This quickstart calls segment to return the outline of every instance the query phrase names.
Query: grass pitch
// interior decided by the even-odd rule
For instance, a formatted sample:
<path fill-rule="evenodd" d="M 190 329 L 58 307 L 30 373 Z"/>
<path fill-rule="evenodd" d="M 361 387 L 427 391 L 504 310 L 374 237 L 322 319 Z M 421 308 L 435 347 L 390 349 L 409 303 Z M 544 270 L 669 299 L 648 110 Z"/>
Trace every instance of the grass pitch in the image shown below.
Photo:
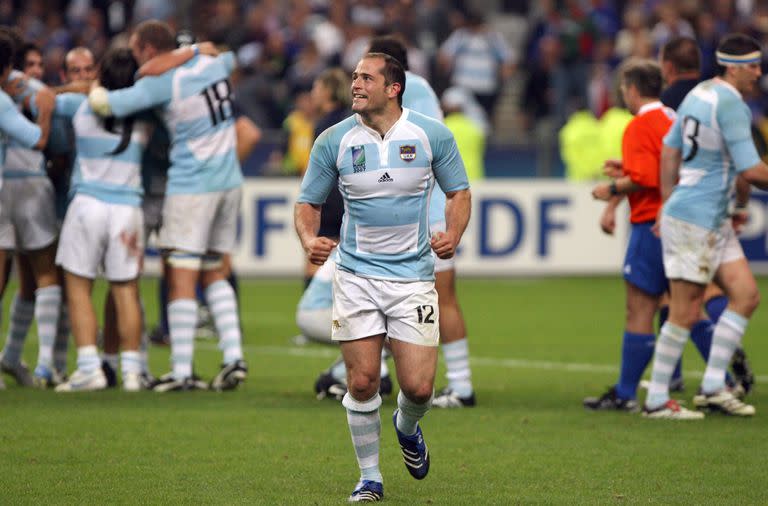
<path fill-rule="evenodd" d="M 600 504 L 623 503 L 686 504 L 768 504 L 765 464 L 768 451 L 768 318 L 763 306 L 752 319 L 744 342 L 759 382 L 749 400 L 757 406 L 758 416 L 745 420 L 713 415 L 701 422 L 650 421 L 625 413 L 587 413 L 581 406 L 581 397 L 601 393 L 617 376 L 623 316 L 623 285 L 618 278 L 571 278 L 565 279 L 461 280 L 459 293 L 468 325 L 478 408 L 452 411 L 432 410 L 421 424 L 433 458 L 430 476 L 416 483 L 403 467 L 390 420 L 396 402 L 390 397 L 383 405 L 381 463 L 385 481 L 385 502 L 391 504 Z M 315 401 L 312 387 L 317 374 L 329 365 L 337 351 L 318 345 L 295 347 L 288 338 L 296 333 L 294 311 L 301 289 L 299 281 L 243 281 L 241 296 L 246 357 L 251 371 L 247 383 L 236 392 L 171 394 L 104 392 L 65 395 L 19 388 L 6 376 L 7 391 L 0 391 L 0 504 L 344 504 L 358 476 L 343 409 L 333 401 Z M 212 341 L 196 341 L 195 369 L 206 379 L 216 374 L 221 357 Z M 682 398 L 690 402 L 704 367 L 692 346 L 687 347 L 684 360 L 687 390 Z M 168 348 L 151 348 L 152 371 L 158 375 L 168 370 Z M 154 280 L 142 284 L 149 318 L 156 314 Z M 26 361 L 34 365 L 38 346 L 33 332 L 25 350 Z M 445 384 L 442 368 L 438 374 L 437 388 Z M 5 325 L 12 286 L 5 298 Z M 768 294 L 768 280 L 761 279 L 761 291 Z M 104 298 L 101 284 L 95 300 Z M 70 355 L 70 370 L 74 369 L 74 352 Z"/>

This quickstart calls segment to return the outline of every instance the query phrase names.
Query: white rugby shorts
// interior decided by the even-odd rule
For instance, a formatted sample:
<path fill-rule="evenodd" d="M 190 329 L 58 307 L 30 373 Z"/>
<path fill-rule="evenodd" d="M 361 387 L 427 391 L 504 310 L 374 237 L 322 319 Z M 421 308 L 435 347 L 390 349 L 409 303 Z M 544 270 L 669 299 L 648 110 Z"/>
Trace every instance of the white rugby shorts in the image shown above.
<path fill-rule="evenodd" d="M 109 281 L 129 281 L 137 278 L 140 272 L 144 247 L 143 234 L 143 215 L 140 208 L 121 204 L 111 204 L 87 195 L 76 195 L 68 208 L 64 221 L 55 262 L 70 273 L 94 280 L 101 270 Z"/>
<path fill-rule="evenodd" d="M 241 187 L 228 190 L 198 194 L 190 194 L 166 195 L 163 207 L 162 227 L 160 231 L 158 244 L 161 249 L 201 254 L 211 251 L 218 253 L 230 253 L 234 249 L 237 230 L 237 221 L 241 199 Z"/>
<path fill-rule="evenodd" d="M 0 249 L 5 250 L 32 251 L 39 250 L 50 245 L 55 241 L 58 234 L 58 224 L 56 216 L 55 199 L 53 185 L 47 177 L 11 178 L 6 179 L 0 191 Z"/>
<path fill-rule="evenodd" d="M 439 313 L 437 293 L 433 281 L 410 281 L 402 282 L 362 277 L 338 268 L 334 276 L 333 287 L 334 297 L 331 330 L 332 339 L 336 341 L 349 341 L 386 333 L 388 338 L 425 346 L 439 346 Z"/>
<path fill-rule="evenodd" d="M 725 219 L 719 231 L 713 231 L 663 214 L 661 224 L 661 234 L 663 258 L 666 277 L 671 280 L 681 279 L 695 283 L 706 284 L 713 279 L 720 265 L 740 259 L 744 257 L 743 251 L 734 231 L 730 219 Z"/>

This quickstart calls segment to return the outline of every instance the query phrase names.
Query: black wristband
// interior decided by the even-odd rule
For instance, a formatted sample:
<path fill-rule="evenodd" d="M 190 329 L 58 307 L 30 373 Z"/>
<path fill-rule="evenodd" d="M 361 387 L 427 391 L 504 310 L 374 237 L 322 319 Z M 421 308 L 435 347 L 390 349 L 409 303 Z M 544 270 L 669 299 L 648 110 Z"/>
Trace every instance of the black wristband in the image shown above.
<path fill-rule="evenodd" d="M 609 188 L 610 194 L 611 196 L 615 196 L 619 194 L 619 193 L 616 182 L 614 181 L 610 183 Z"/>

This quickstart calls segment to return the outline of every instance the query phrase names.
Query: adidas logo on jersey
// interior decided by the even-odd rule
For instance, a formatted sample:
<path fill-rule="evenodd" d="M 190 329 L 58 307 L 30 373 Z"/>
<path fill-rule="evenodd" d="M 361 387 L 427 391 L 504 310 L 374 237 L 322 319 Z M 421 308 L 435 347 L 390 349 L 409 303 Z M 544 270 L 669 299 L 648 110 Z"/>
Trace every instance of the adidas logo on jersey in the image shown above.
<path fill-rule="evenodd" d="M 385 172 L 378 180 L 379 183 L 389 182 L 393 182 L 395 180 L 391 178 L 387 172 Z"/>

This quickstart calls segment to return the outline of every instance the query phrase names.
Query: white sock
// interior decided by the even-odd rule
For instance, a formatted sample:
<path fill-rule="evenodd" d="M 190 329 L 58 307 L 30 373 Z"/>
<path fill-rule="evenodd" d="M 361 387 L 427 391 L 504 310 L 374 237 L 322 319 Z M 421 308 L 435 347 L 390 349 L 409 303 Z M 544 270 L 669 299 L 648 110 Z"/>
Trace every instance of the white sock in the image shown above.
<path fill-rule="evenodd" d="M 138 351 L 122 351 L 120 355 L 121 368 L 122 376 L 124 377 L 128 374 L 141 374 L 141 368 L 140 355 Z"/>
<path fill-rule="evenodd" d="M 98 351 L 95 345 L 91 345 L 78 348 L 77 353 L 77 369 L 86 374 L 94 372 L 101 367 L 101 362 L 99 358 Z"/>
<path fill-rule="evenodd" d="M 214 321 L 215 326 L 220 338 L 219 346 L 223 353 L 224 364 L 229 364 L 242 359 L 241 333 L 236 296 L 230 284 L 225 280 L 219 280 L 208 286 L 205 291 L 205 297 Z"/>
<path fill-rule="evenodd" d="M 53 368 L 53 349 L 62 298 L 62 293 L 61 288 L 58 284 L 36 289 L 35 316 L 37 326 L 39 342 L 38 365 L 43 365 L 51 369 Z"/>
<path fill-rule="evenodd" d="M 197 301 L 193 299 L 178 299 L 168 303 L 168 318 L 171 346 L 172 371 L 174 379 L 179 380 L 191 377 L 192 373 L 192 363 L 194 347 L 194 334 L 197 321 Z"/>
<path fill-rule="evenodd" d="M 469 363 L 469 358 L 468 341 L 466 337 L 464 339 L 441 345 L 446 367 L 446 376 L 448 380 L 448 387 L 461 397 L 470 397 L 473 393 L 473 388 L 471 380 L 471 371 Z"/>

